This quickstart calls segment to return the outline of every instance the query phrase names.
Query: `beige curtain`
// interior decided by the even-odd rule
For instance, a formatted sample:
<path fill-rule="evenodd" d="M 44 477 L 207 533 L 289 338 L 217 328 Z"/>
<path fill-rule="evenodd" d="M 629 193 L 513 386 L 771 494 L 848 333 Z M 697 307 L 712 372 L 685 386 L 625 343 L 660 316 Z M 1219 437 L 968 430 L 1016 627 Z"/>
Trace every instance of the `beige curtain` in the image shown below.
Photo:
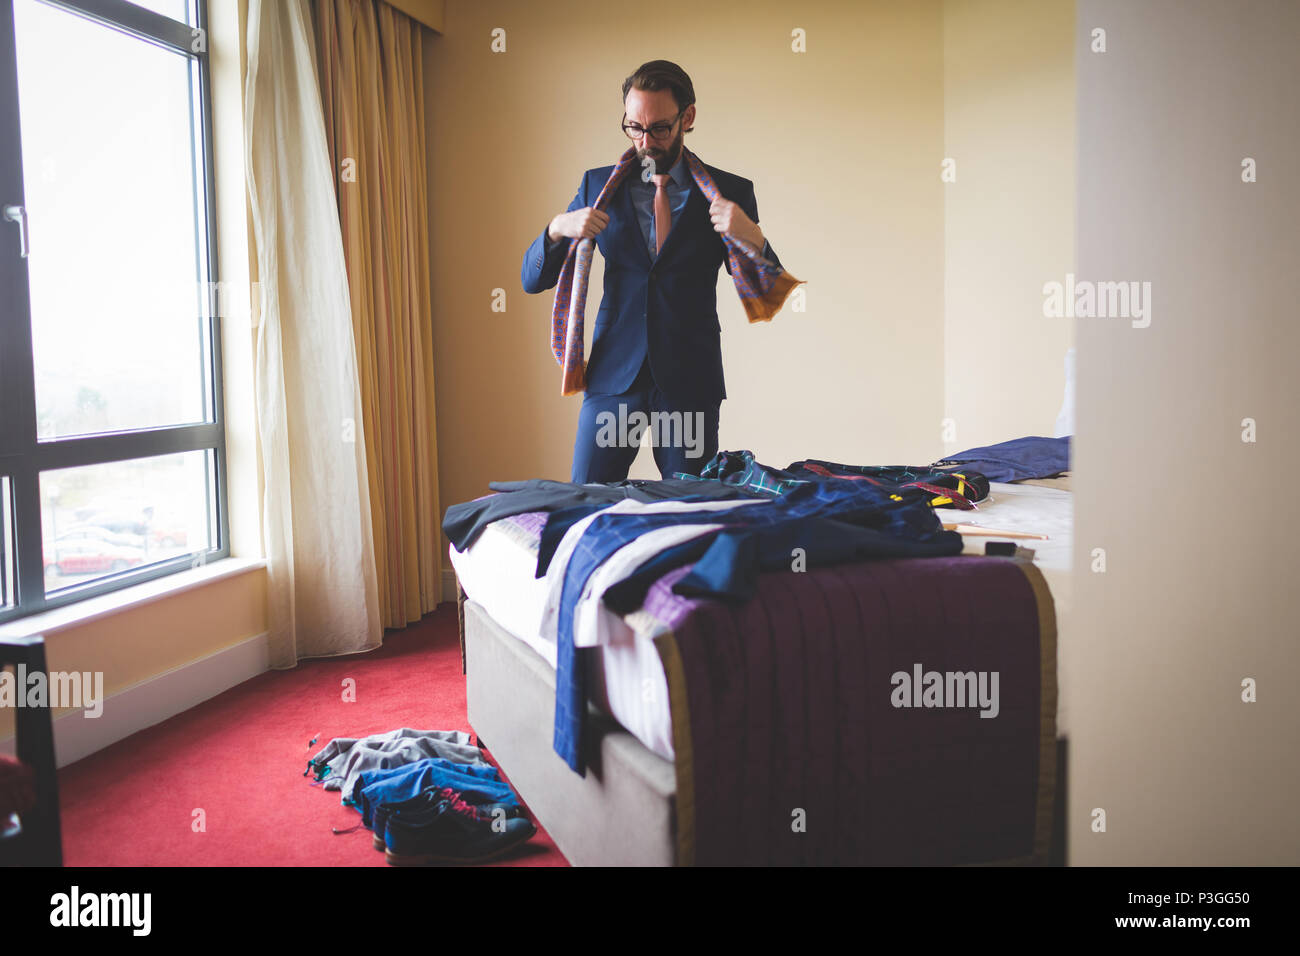
<path fill-rule="evenodd" d="M 425 125 L 421 25 L 380 0 L 314 0 L 319 81 L 345 252 L 365 425 L 371 511 L 383 626 L 402 627 L 437 606 L 441 590 L 441 550 L 428 249 Z"/>
<path fill-rule="evenodd" d="M 263 536 L 267 560 L 271 666 L 292 667 L 299 658 L 347 654 L 378 647 L 382 639 L 366 461 L 370 429 L 363 416 L 344 256 L 315 68 L 310 16 L 305 0 L 249 0 L 245 89 L 245 163 L 258 273 L 258 325 L 255 381 L 264 488 Z"/>

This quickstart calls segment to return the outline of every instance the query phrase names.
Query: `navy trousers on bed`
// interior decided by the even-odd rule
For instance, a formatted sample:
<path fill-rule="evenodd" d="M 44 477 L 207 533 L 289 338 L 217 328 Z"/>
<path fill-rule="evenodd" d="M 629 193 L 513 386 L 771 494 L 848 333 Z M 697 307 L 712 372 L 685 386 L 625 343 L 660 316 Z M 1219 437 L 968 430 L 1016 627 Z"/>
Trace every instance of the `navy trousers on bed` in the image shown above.
<path fill-rule="evenodd" d="M 648 428 L 655 462 L 663 479 L 678 473 L 697 475 L 718 451 L 719 413 L 720 403 L 695 404 L 672 401 L 654 382 L 647 358 L 630 388 L 622 394 L 610 395 L 586 394 L 580 411 L 572 465 L 572 483 L 613 482 L 625 480 L 640 448 L 640 433 Z M 648 423 L 647 427 L 636 428 L 641 415 Z"/>

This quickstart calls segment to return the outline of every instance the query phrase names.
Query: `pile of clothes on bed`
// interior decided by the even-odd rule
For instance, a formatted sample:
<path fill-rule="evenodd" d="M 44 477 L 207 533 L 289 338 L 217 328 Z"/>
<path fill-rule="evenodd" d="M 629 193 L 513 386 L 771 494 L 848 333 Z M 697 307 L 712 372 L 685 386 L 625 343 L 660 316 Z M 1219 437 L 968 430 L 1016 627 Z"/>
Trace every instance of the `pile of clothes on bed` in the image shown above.
<path fill-rule="evenodd" d="M 325 789 L 342 791 L 342 803 L 361 812 L 361 826 L 372 830 L 374 849 L 385 852 L 387 863 L 396 866 L 417 866 L 438 863 L 476 863 L 503 857 L 531 838 L 536 831 L 514 792 L 464 731 L 425 731 L 403 728 L 362 738 L 335 738 L 308 761 L 304 776 L 312 775 Z"/>
<path fill-rule="evenodd" d="M 517 516 L 537 526 L 535 576 L 547 582 L 539 640 L 556 648 L 555 750 L 577 773 L 584 773 L 587 662 L 603 641 L 599 605 L 633 625 L 638 639 L 652 640 L 664 666 L 672 719 L 679 863 L 962 863 L 1044 859 L 1054 779 L 1055 629 L 1051 595 L 1032 562 L 964 556 L 961 535 L 946 529 L 936 509 L 973 510 L 989 496 L 990 471 L 1006 482 L 1068 469 L 1068 440 L 1024 439 L 956 454 L 926 466 L 850 465 L 810 458 L 776 469 L 746 451 L 720 451 L 697 476 L 681 473 L 662 480 L 580 485 L 546 480 L 492 482 L 493 495 L 449 507 L 442 525 L 457 552 L 466 552 L 489 524 Z M 898 674 L 1000 679 L 1000 705 L 980 715 L 959 698 L 903 707 L 896 689 Z M 791 818 L 817 823 L 791 829 Z"/>
<path fill-rule="evenodd" d="M 489 523 L 514 514 L 547 512 L 535 574 L 558 582 L 548 621 L 554 628 L 557 650 L 556 750 L 576 772 L 582 773 L 583 715 L 586 703 L 584 669 L 579 665 L 574 630 L 576 606 L 599 573 L 604 604 L 622 615 L 640 609 L 651 585 L 676 569 L 690 567 L 672 586 L 676 594 L 743 602 L 755 595 L 760 573 L 790 569 L 793 560 L 805 567 L 825 567 L 869 559 L 953 556 L 963 550 L 960 535 L 945 530 L 933 510 L 941 506 L 969 510 L 988 495 L 988 479 L 973 471 L 901 466 L 855 466 L 809 458 L 779 469 L 759 463 L 751 451 L 721 451 L 695 476 L 683 473 L 664 480 L 581 485 L 545 480 L 491 483 L 497 495 L 449 507 L 442 526 L 459 551 L 469 546 Z"/>

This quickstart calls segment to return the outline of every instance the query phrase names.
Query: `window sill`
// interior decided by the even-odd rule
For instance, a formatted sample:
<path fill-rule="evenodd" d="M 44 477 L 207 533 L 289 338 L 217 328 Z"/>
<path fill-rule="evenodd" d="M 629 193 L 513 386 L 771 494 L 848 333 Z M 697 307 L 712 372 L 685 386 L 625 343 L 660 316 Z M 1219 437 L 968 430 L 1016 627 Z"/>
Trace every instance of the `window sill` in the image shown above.
<path fill-rule="evenodd" d="M 0 639 L 49 635 L 199 588 L 220 580 L 263 568 L 267 565 L 264 559 L 226 558 L 205 565 L 149 581 L 62 607 L 35 614 L 0 625 Z"/>

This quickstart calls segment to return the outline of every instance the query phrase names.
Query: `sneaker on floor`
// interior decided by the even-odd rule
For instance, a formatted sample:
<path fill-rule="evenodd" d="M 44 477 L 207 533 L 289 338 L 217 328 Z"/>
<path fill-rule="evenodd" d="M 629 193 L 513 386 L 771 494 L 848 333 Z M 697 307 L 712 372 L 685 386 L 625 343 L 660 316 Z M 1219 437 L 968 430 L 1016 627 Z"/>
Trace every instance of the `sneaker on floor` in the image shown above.
<path fill-rule="evenodd" d="M 396 815 L 400 815 L 409 821 L 438 812 L 438 805 L 445 799 L 443 792 L 455 792 L 449 790 L 429 789 L 408 800 L 377 805 L 373 814 L 372 845 L 378 851 L 386 851 L 386 831 L 388 822 Z M 506 819 L 524 816 L 522 805 L 516 804 L 493 803 L 473 804 L 480 814 L 494 820 L 500 816 Z"/>
<path fill-rule="evenodd" d="M 385 831 L 387 863 L 396 866 L 420 866 L 435 863 L 465 863 L 480 862 L 500 857 L 532 837 L 536 830 L 531 822 L 522 817 L 510 818 L 489 814 L 463 800 L 459 794 L 448 789 L 437 791 L 438 800 L 433 810 L 389 815 Z"/>
<path fill-rule="evenodd" d="M 382 851 L 386 849 L 385 836 L 388 820 L 395 814 L 415 815 L 435 810 L 441 799 L 437 790 L 426 790 L 409 799 L 392 803 L 381 803 L 373 810 L 372 844 L 376 850 Z"/>

